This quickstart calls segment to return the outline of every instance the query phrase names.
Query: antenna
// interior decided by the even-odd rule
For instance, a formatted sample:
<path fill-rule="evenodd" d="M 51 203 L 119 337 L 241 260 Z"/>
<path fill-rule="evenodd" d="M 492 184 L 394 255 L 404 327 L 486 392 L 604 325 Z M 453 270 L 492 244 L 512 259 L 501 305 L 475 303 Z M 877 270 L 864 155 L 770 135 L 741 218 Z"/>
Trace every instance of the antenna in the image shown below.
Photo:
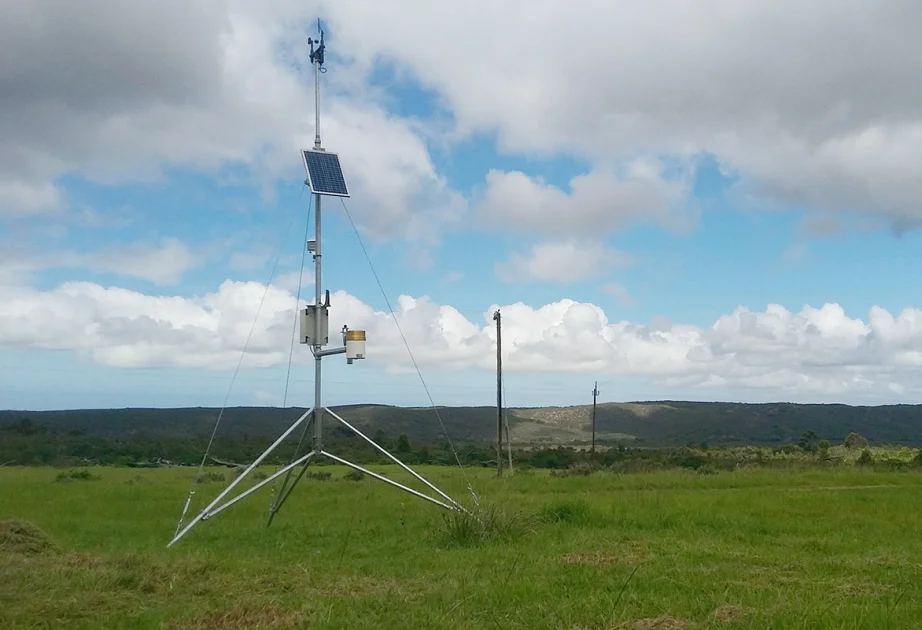
<path fill-rule="evenodd" d="M 315 238 L 306 244 L 315 264 L 315 302 L 299 312 L 300 328 L 299 343 L 310 346 L 315 362 L 314 406 L 295 422 L 182 530 L 178 532 L 168 546 L 175 544 L 199 522 L 209 519 L 282 475 L 287 475 L 277 498 L 270 507 L 269 524 L 304 474 L 310 461 L 323 457 L 359 471 L 413 495 L 450 510 L 467 511 L 463 506 L 413 470 L 337 414 L 322 405 L 322 358 L 345 353 L 347 365 L 365 358 L 366 331 L 342 327 L 342 346 L 324 350 L 329 341 L 329 291 L 322 290 L 321 201 L 322 196 L 350 197 L 337 153 L 327 152 L 320 144 L 320 74 L 326 72 L 323 67 L 325 51 L 324 33 L 318 20 L 319 40 L 308 38 L 310 57 L 315 73 L 315 137 L 313 149 L 300 151 L 306 174 L 305 184 L 310 187 L 314 195 L 315 215 Z M 323 442 L 323 418 L 327 414 L 332 417 L 439 495 L 439 500 L 326 451 Z M 226 502 L 220 502 L 299 426 L 313 421 L 312 450 L 301 457 L 297 451 L 292 462 Z M 300 465 L 301 470 L 293 482 L 289 485 L 290 473 Z"/>

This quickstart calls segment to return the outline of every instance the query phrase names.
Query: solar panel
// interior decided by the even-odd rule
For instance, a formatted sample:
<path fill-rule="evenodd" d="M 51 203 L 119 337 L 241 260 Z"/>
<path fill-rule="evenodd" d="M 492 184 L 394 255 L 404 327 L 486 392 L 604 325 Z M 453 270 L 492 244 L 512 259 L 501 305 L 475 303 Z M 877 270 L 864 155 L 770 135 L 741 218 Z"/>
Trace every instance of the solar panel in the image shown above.
<path fill-rule="evenodd" d="M 324 151 L 312 150 L 303 150 L 302 154 L 307 174 L 307 182 L 313 192 L 318 194 L 345 197 L 350 197 L 339 161 L 338 154 Z"/>

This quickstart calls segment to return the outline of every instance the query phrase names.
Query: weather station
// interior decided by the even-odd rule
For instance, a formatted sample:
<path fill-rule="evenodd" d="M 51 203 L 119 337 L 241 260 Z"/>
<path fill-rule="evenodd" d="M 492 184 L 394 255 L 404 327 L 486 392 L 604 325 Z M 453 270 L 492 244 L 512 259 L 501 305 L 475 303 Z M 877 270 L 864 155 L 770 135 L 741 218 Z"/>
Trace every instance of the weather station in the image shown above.
<path fill-rule="evenodd" d="M 284 475 L 282 487 L 270 505 L 268 521 L 269 525 L 313 461 L 323 458 L 359 471 L 373 478 L 446 509 L 467 511 L 463 506 L 329 408 L 323 407 L 322 360 L 326 357 L 344 353 L 347 365 L 366 358 L 366 331 L 342 326 L 342 345 L 329 348 L 330 292 L 322 290 L 322 239 L 321 204 L 324 197 L 338 197 L 351 222 L 345 202 L 350 195 L 338 154 L 326 151 L 321 145 L 320 75 L 327 71 L 324 67 L 326 44 L 318 21 L 319 39 L 309 38 L 310 60 L 314 70 L 315 114 L 315 136 L 313 148 L 300 151 L 306 175 L 305 184 L 313 194 L 314 218 L 314 238 L 306 242 L 306 249 L 313 257 L 315 277 L 315 301 L 297 313 L 299 343 L 310 347 L 314 360 L 314 406 L 302 415 L 271 445 L 248 466 L 214 499 L 186 524 L 184 520 L 195 492 L 195 483 L 186 501 L 173 538 L 167 546 L 172 546 L 191 531 L 194 526 L 211 518 Z M 438 498 L 431 496 L 342 458 L 327 450 L 323 440 L 324 420 L 328 417 L 346 427 L 433 492 Z M 300 426 L 304 432 L 312 423 L 313 429 L 311 449 L 306 454 L 300 455 L 300 443 L 290 463 L 231 498 L 226 498 L 239 485 L 281 444 Z M 444 431 L 444 425 L 433 402 L 433 407 Z M 477 497 L 468 481 L 468 487 L 476 503 Z M 463 472 L 457 453 L 452 447 L 457 462 Z M 301 468 L 292 480 L 291 475 L 297 468 Z"/>

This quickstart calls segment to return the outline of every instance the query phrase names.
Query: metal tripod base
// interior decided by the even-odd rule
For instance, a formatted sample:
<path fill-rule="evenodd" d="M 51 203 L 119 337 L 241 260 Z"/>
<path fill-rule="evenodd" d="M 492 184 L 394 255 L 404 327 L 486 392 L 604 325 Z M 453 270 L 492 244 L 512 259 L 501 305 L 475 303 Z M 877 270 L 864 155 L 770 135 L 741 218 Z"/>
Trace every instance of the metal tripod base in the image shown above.
<path fill-rule="evenodd" d="M 444 501 L 432 497 L 337 456 L 325 450 L 312 450 L 241 493 L 226 501 L 225 497 L 245 478 L 300 425 L 314 415 L 313 408 L 301 416 L 271 445 L 258 457 L 223 491 L 191 521 L 181 531 L 177 527 L 177 533 L 167 546 L 171 547 L 183 537 L 199 522 L 210 519 L 237 502 L 284 475 L 289 473 L 298 466 L 304 466 L 290 487 L 286 480 L 278 499 L 270 509 L 269 524 L 302 477 L 312 459 L 323 457 L 352 468 L 422 499 L 426 500 L 446 509 L 468 511 L 460 504 L 338 415 L 327 408 L 323 408 L 322 412 L 330 415 L 342 424 L 439 495 Z"/>

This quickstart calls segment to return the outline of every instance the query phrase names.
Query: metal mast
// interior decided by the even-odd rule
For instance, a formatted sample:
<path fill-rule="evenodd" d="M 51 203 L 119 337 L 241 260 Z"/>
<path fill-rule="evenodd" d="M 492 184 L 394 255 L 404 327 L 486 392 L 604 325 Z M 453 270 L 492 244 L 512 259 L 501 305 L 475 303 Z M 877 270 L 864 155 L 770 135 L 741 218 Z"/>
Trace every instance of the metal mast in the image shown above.
<path fill-rule="evenodd" d="M 322 309 L 323 317 L 319 316 L 321 307 L 322 292 L 321 193 L 314 189 L 315 219 L 315 239 L 313 249 L 313 258 L 315 265 L 315 306 L 317 315 L 314 319 L 314 332 L 312 349 L 315 360 L 315 388 L 313 450 L 317 452 L 322 451 L 322 351 L 321 319 L 327 320 L 329 303 Z M 314 150 L 322 151 L 320 131 L 320 75 L 324 60 L 325 47 L 323 31 L 318 18 L 319 43 L 308 37 L 308 42 L 311 48 L 310 59 L 314 68 L 315 88 L 315 129 Z M 314 50 L 315 43 L 319 44 Z"/>

